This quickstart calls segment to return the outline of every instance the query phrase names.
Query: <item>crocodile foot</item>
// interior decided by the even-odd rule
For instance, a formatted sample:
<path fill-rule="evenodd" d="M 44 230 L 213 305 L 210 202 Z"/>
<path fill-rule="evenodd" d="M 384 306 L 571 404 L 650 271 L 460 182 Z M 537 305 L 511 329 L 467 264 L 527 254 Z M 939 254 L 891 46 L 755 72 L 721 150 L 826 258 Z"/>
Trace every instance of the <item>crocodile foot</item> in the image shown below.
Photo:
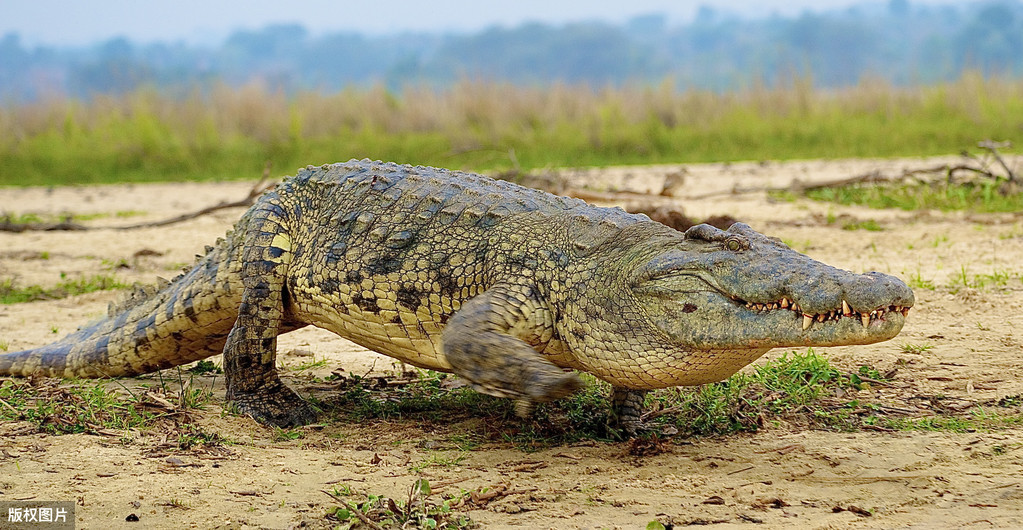
<path fill-rule="evenodd" d="M 515 411 L 517 416 L 521 418 L 527 418 L 531 416 L 538 403 L 552 401 L 565 398 L 581 389 L 583 385 L 577 374 L 570 372 L 551 371 L 547 373 L 540 372 L 534 374 L 527 385 L 526 395 L 515 399 Z"/>
<path fill-rule="evenodd" d="M 309 403 L 304 400 L 293 390 L 282 383 L 278 382 L 253 392 L 235 393 L 229 397 L 230 402 L 242 413 L 250 416 L 261 423 L 283 428 L 305 425 L 316 420 L 317 412 Z"/>
<path fill-rule="evenodd" d="M 647 390 L 632 390 L 614 386 L 611 397 L 613 418 L 610 427 L 612 431 L 619 431 L 630 437 L 634 437 L 639 434 L 656 430 L 642 420 L 643 406 Z"/>

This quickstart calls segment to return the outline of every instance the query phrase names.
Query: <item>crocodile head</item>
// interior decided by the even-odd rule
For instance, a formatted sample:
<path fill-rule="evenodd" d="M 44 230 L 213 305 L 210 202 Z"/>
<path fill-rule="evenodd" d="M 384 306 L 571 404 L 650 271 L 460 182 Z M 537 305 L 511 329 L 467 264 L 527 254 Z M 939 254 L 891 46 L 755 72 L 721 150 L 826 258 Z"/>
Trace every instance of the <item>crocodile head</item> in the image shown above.
<path fill-rule="evenodd" d="M 751 361 L 770 348 L 785 347 L 867 344 L 889 339 L 898 334 L 914 301 L 912 290 L 897 278 L 877 272 L 857 274 L 823 264 L 791 249 L 778 239 L 762 235 L 743 223 L 735 223 L 726 232 L 705 224 L 695 226 L 686 231 L 682 240 L 661 248 L 656 256 L 643 258 L 630 277 L 631 290 L 648 318 L 678 351 L 728 352 L 724 356 Z M 717 380 L 740 368 L 744 363 L 733 362 L 733 366 L 706 374 L 706 380 Z"/>

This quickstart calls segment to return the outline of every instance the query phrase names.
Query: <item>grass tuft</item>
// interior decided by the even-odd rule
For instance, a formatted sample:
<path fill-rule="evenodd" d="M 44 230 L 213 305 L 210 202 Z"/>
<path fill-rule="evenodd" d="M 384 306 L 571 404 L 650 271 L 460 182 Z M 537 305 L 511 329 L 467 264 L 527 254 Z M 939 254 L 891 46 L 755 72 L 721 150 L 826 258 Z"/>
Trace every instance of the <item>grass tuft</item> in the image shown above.
<path fill-rule="evenodd" d="M 891 208 L 913 211 L 932 209 L 944 211 L 965 210 L 980 212 L 1015 212 L 1023 210 L 1023 193 L 1001 193 L 998 188 L 1004 184 L 1004 180 L 974 183 L 927 185 L 929 184 L 887 184 L 853 185 L 843 187 L 808 190 L 805 195 L 812 199 L 847 205 L 856 205 L 874 208 Z M 881 230 L 877 227 L 855 227 L 871 230 Z"/>
<path fill-rule="evenodd" d="M 223 86 L 182 96 L 165 95 L 150 87 L 118 97 L 98 95 L 88 100 L 48 100 L 16 106 L 0 106 L 0 185 L 63 185 L 81 183 L 256 178 L 267 160 L 282 170 L 360 157 L 478 170 L 530 169 L 548 167 L 853 157 L 927 156 L 952 153 L 983 138 L 1020 139 L 1018 116 L 1023 115 L 1023 82 L 1007 79 L 984 79 L 972 72 L 958 80 L 929 87 L 900 87 L 869 81 L 848 89 L 817 91 L 805 80 L 772 88 L 758 86 L 736 92 L 680 91 L 669 82 L 657 87 L 634 85 L 597 89 L 585 86 L 519 87 L 502 83 L 465 81 L 443 90 L 413 85 L 397 93 L 386 88 L 348 89 L 334 94 L 302 93 L 291 96 L 255 85 L 234 89 Z"/>
<path fill-rule="evenodd" d="M 53 287 L 48 288 L 36 285 L 21 287 L 17 286 L 14 280 L 10 278 L 0 280 L 0 304 L 11 304 L 64 298 L 97 291 L 128 288 L 129 286 L 111 275 L 102 275 L 84 276 L 77 278 L 68 278 L 61 273 L 61 281 Z"/>
<path fill-rule="evenodd" d="M 0 408 L 0 421 L 27 421 L 38 425 L 41 430 L 54 434 L 80 433 L 84 432 L 97 433 L 105 429 L 128 430 L 150 426 L 158 415 L 145 407 L 139 398 L 106 388 L 102 382 L 63 383 L 58 380 L 49 380 L 38 385 L 25 381 L 8 380 L 0 381 L 0 398 L 6 405 Z"/>
<path fill-rule="evenodd" d="M 871 381 L 882 381 L 886 378 L 872 367 L 863 366 L 854 373 L 843 372 L 810 348 L 805 354 L 794 351 L 723 381 L 694 388 L 673 388 L 650 393 L 646 404 L 654 424 L 670 428 L 684 436 L 700 436 L 755 431 L 764 425 L 765 420 L 787 418 L 824 428 L 853 429 L 857 426 L 852 410 L 860 408 L 835 402 L 835 396 L 868 387 Z M 356 421 L 374 418 L 426 420 L 451 422 L 456 419 L 483 416 L 489 436 L 514 443 L 525 451 L 587 439 L 604 440 L 620 439 L 623 434 L 610 427 L 613 414 L 609 400 L 611 386 L 588 374 L 580 373 L 585 384 L 582 390 L 563 400 L 539 404 L 529 419 L 516 418 L 510 401 L 482 395 L 463 387 L 448 388 L 446 375 L 423 371 L 423 377 L 415 382 L 397 387 L 371 379 L 349 376 L 343 379 L 343 394 L 325 407 Z"/>
<path fill-rule="evenodd" d="M 382 495 L 368 494 L 357 494 L 350 486 L 344 485 L 335 486 L 332 491 L 323 490 L 342 505 L 328 511 L 327 518 L 342 524 L 344 528 L 367 526 L 373 528 L 421 528 L 454 530 L 473 528 L 477 526 L 468 516 L 457 513 L 456 509 L 479 498 L 479 491 L 475 497 L 469 492 L 462 491 L 437 501 L 428 480 L 423 477 L 415 481 L 405 499 L 396 499 Z M 363 500 L 350 500 L 351 496 Z"/>

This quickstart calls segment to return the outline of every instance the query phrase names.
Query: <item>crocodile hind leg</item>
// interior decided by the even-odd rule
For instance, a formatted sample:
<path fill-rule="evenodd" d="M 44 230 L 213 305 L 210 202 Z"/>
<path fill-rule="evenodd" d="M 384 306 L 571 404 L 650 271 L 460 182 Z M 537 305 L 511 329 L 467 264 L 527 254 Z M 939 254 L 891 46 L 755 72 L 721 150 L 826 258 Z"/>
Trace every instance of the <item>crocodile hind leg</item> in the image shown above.
<path fill-rule="evenodd" d="M 516 334 L 533 332 L 530 316 L 541 304 L 528 286 L 496 286 L 465 302 L 447 323 L 442 335 L 443 351 L 454 372 L 468 381 L 473 388 L 486 394 L 517 399 L 520 412 L 530 410 L 530 404 L 563 398 L 579 389 L 582 383 L 574 373 L 567 373 L 543 357 Z"/>
<path fill-rule="evenodd" d="M 642 420 L 643 407 L 645 398 L 648 391 L 628 389 L 615 386 L 612 390 L 611 398 L 612 412 L 616 424 L 611 426 L 620 429 L 631 436 L 648 429 L 646 425 Z"/>
<path fill-rule="evenodd" d="M 317 415 L 311 406 L 281 381 L 275 367 L 278 334 L 282 332 L 285 317 L 284 292 L 287 269 L 291 258 L 291 242 L 283 225 L 283 213 L 272 203 L 265 208 L 254 212 L 255 227 L 246 239 L 242 257 L 241 275 L 244 288 L 237 320 L 228 337 L 224 352 L 224 360 L 228 399 L 243 413 L 248 414 L 258 421 L 281 427 L 301 425 L 313 421 Z"/>

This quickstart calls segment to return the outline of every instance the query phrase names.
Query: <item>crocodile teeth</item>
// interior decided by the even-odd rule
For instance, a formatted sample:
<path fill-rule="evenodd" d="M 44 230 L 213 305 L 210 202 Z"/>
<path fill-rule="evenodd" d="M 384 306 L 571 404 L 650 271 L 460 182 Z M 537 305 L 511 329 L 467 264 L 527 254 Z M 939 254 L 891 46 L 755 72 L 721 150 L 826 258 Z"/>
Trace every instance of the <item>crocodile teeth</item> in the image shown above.
<path fill-rule="evenodd" d="M 909 307 L 904 307 L 899 311 L 901 312 L 903 316 L 908 316 L 910 309 Z"/>
<path fill-rule="evenodd" d="M 818 314 L 816 318 L 818 322 L 823 322 L 827 320 L 828 316 L 825 314 Z"/>
<path fill-rule="evenodd" d="M 808 329 L 812 324 L 814 319 L 813 316 L 804 313 L 803 315 L 802 328 L 804 330 Z"/>
<path fill-rule="evenodd" d="M 842 314 L 845 316 L 851 316 L 852 314 L 851 308 L 845 300 L 843 300 L 842 303 Z"/>
<path fill-rule="evenodd" d="M 783 297 L 780 302 L 779 304 L 782 309 L 787 309 L 789 306 L 789 301 L 785 298 Z"/>
<path fill-rule="evenodd" d="M 869 314 L 865 313 L 860 313 L 861 319 L 863 326 L 868 326 L 870 322 L 870 318 Z"/>

